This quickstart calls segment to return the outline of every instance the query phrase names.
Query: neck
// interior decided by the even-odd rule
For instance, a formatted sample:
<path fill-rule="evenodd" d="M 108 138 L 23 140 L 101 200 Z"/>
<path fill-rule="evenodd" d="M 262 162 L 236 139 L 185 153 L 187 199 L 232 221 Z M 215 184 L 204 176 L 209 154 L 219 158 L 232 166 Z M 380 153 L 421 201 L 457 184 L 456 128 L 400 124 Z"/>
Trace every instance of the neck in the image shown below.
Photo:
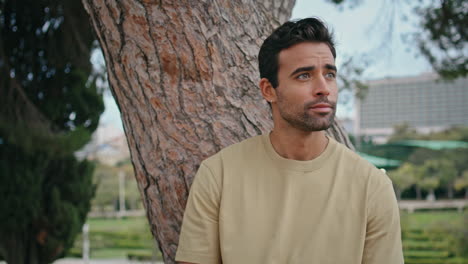
<path fill-rule="evenodd" d="M 275 151 L 281 156 L 288 159 L 299 160 L 304 161 L 311 160 L 319 156 L 325 149 L 328 143 L 328 139 L 326 136 L 324 131 L 304 132 L 293 128 L 285 129 L 277 129 L 276 126 L 270 134 L 270 140 Z"/>

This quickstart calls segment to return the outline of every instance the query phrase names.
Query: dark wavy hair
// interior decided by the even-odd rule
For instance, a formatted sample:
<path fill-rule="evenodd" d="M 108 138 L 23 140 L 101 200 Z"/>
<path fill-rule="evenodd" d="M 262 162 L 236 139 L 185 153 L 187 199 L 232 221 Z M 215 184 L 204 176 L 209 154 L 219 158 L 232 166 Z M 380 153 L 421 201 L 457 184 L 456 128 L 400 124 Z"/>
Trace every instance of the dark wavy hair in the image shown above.
<path fill-rule="evenodd" d="M 334 58 L 336 58 L 336 51 L 334 45 L 333 35 L 322 21 L 317 18 L 307 18 L 295 21 L 288 21 L 276 29 L 263 43 L 260 49 L 258 57 L 259 64 L 260 78 L 267 78 L 275 89 L 278 85 L 278 80 L 277 76 L 278 72 L 278 63 L 279 54 L 282 50 L 303 42 L 322 42 L 328 45 L 332 53 Z"/>

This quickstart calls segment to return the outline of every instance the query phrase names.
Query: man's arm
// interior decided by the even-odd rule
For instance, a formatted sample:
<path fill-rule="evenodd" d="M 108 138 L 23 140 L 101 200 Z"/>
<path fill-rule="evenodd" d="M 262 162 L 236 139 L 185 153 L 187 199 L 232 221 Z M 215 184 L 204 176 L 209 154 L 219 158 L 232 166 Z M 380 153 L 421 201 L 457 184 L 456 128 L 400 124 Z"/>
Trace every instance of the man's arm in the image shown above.
<path fill-rule="evenodd" d="M 399 210 L 397 202 L 391 182 L 386 175 L 376 175 L 378 179 L 376 184 L 368 185 L 371 189 L 368 201 L 366 236 L 363 255 L 362 264 L 397 264 L 404 263 L 401 239 L 401 234 Z"/>
<path fill-rule="evenodd" d="M 176 257 L 176 261 L 184 263 L 221 264 L 219 244 L 218 221 L 221 182 L 215 176 L 208 166 L 202 163 L 195 177 L 191 187 L 182 225 Z"/>

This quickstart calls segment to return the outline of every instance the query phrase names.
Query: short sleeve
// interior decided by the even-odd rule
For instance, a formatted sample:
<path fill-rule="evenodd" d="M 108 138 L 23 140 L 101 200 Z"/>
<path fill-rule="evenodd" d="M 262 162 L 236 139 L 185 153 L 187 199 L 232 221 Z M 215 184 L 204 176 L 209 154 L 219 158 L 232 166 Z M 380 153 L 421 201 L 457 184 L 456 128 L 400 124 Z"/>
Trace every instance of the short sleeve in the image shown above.
<path fill-rule="evenodd" d="M 404 263 L 401 239 L 401 234 L 399 210 L 392 184 L 389 178 L 384 174 L 380 172 L 376 172 L 369 186 L 370 190 L 370 194 L 368 197 L 368 202 L 366 234 L 362 264 L 399 264 Z"/>
<path fill-rule="evenodd" d="M 184 215 L 176 257 L 176 261 L 193 262 L 191 263 L 216 264 L 221 263 L 220 257 L 218 225 L 218 220 L 220 197 L 220 186 L 209 167 L 202 162 L 191 187 L 187 204 Z"/>

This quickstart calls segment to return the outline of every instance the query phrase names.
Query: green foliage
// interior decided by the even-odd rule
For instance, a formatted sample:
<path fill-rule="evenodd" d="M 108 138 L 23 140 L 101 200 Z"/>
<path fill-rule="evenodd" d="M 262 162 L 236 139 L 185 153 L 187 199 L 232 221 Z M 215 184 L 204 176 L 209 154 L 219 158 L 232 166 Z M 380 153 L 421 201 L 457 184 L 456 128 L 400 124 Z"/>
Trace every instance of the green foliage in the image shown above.
<path fill-rule="evenodd" d="M 91 134 L 92 130 L 82 127 L 77 128 L 71 131 L 52 134 L 48 131 L 41 129 L 31 131 L 31 125 L 23 122 L 11 123 L 4 123 L 0 121 L 0 128 L 3 138 L 7 139 L 12 144 L 20 146 L 27 152 L 31 153 L 37 151 L 43 150 L 56 155 L 64 155 L 67 153 L 71 153 L 79 149 L 91 139 Z"/>
<path fill-rule="evenodd" d="M 49 263 L 62 255 L 71 247 L 85 220 L 95 189 L 92 179 L 94 165 L 86 161 L 78 161 L 73 154 L 88 142 L 97 125 L 104 108 L 101 91 L 96 87 L 96 80 L 99 76 L 93 73 L 90 59 L 94 38 L 85 12 L 79 1 L 59 1 L 9 0 L 0 2 L 0 106 L 0 190 L 0 195 L 4 201 L 0 205 L 0 255 L 9 263 Z"/>
<path fill-rule="evenodd" d="M 433 159 L 437 159 L 443 157 L 443 151 L 439 151 L 425 148 L 416 148 L 411 154 L 408 158 L 408 162 L 412 163 L 413 164 L 421 166 L 428 160 Z"/>
<path fill-rule="evenodd" d="M 0 247 L 12 250 L 21 250 L 17 248 L 9 248 L 9 244 L 3 244 L 10 239 L 21 241 L 21 237 L 27 238 L 27 242 L 35 241 L 38 248 L 38 263 L 48 263 L 60 256 L 73 245 L 73 240 L 80 231 L 83 223 L 90 208 L 90 201 L 94 194 L 92 179 L 93 165 L 86 161 L 77 161 L 73 155 L 59 156 L 43 151 L 27 152 L 15 145 L 4 142 L 0 147 L 0 193 L 5 201 L 0 204 L 1 213 L 0 218 Z M 8 260 L 10 255 L 3 256 Z M 24 256 L 30 253 L 24 251 Z"/>
<path fill-rule="evenodd" d="M 407 123 L 403 123 L 393 126 L 393 134 L 389 138 L 388 142 L 394 142 L 402 140 L 440 140 L 459 141 L 463 141 L 468 142 L 468 127 L 458 126 L 453 127 L 440 131 L 424 134 L 419 133 Z"/>
<path fill-rule="evenodd" d="M 419 51 L 430 63 L 435 71 L 437 71 L 444 79 L 454 79 L 460 77 L 466 77 L 468 74 L 468 30 L 466 25 L 468 25 L 468 13 L 465 0 L 443 0 L 439 1 L 428 1 L 425 5 L 421 5 L 421 1 L 393 1 L 389 4 L 399 5 L 399 9 L 405 5 L 415 10 L 414 14 L 418 16 L 420 21 L 419 28 L 407 42 L 411 46 L 417 46 Z M 363 0 L 353 0 L 349 1 L 339 0 L 328 0 L 326 1 L 335 4 L 342 10 L 345 5 L 350 8 L 356 7 L 362 4 Z M 396 16 L 402 16 L 401 19 L 407 20 L 403 12 L 397 12 L 392 8 L 387 8 L 393 11 L 387 16 L 383 15 L 379 16 L 389 17 L 383 26 L 392 29 Z M 388 31 L 392 34 L 393 30 Z"/>
<path fill-rule="evenodd" d="M 465 189 L 465 198 L 467 198 L 468 200 L 468 170 L 465 170 L 461 176 L 457 179 L 455 181 L 454 185 L 454 189 L 458 191 Z"/>
<path fill-rule="evenodd" d="M 448 198 L 452 198 L 454 186 L 458 187 L 454 189 L 459 191 L 467 187 L 465 181 L 462 177 L 464 171 L 468 171 L 468 148 L 445 149 L 437 150 L 421 147 L 412 147 L 398 146 L 398 144 L 390 144 L 382 146 L 371 146 L 372 150 L 367 152 L 395 159 L 399 157 L 407 163 L 409 163 L 416 167 L 420 168 L 421 172 L 414 175 L 419 175 L 416 179 L 416 187 L 431 192 L 440 187 L 445 187 Z M 402 140 L 427 140 L 460 141 L 467 141 L 468 137 L 468 127 L 454 127 L 443 131 L 426 134 L 420 134 L 406 124 L 395 125 L 395 132 L 390 138 L 390 143 Z M 402 175 L 393 175 L 396 186 Z M 394 174 L 400 172 L 397 169 Z M 468 195 L 468 190 L 465 196 Z"/>
<path fill-rule="evenodd" d="M 393 132 L 391 136 L 389 137 L 388 141 L 389 143 L 402 140 L 411 139 L 419 139 L 419 135 L 415 129 L 411 127 L 408 123 L 403 123 L 401 124 L 396 124 L 393 128 Z"/>
<path fill-rule="evenodd" d="M 464 171 L 468 170 L 468 161 L 467 163 L 468 157 L 468 148 L 463 149 L 459 148 L 461 149 L 448 150 L 441 153 L 444 158 L 452 161 L 457 171 L 457 175 L 462 175 Z"/>
<path fill-rule="evenodd" d="M 421 178 L 421 170 L 417 167 L 409 163 L 405 163 L 397 169 L 392 171 L 388 172 L 388 174 L 391 179 L 393 183 L 396 187 L 399 200 L 401 197 L 401 192 L 402 192 L 417 182 L 417 179 Z"/>
<path fill-rule="evenodd" d="M 459 213 L 451 211 L 452 212 L 425 212 L 411 213 L 401 212 L 401 221 L 403 245 L 405 259 L 405 263 L 424 264 L 431 264 L 438 263 L 442 264 L 459 263 L 467 263 L 468 259 L 466 253 L 468 246 L 467 242 L 468 222 L 468 213 Z"/>
<path fill-rule="evenodd" d="M 468 216 L 466 213 L 461 221 L 454 223 L 451 221 L 437 221 L 430 225 L 425 228 L 424 231 L 427 235 L 431 241 L 437 241 L 442 239 L 448 242 L 448 250 L 452 256 L 468 257 Z"/>
<path fill-rule="evenodd" d="M 125 199 L 126 209 L 132 210 L 143 209 L 142 206 L 141 198 L 134 175 L 133 168 L 131 163 L 123 163 L 115 167 L 103 164 L 98 164 L 94 173 L 94 177 L 97 188 L 96 195 L 92 202 L 93 210 L 102 212 L 107 211 L 114 211 L 118 209 L 119 193 L 119 173 L 124 173 L 125 179 L 124 177 Z"/>
<path fill-rule="evenodd" d="M 340 70 L 340 74 L 338 75 L 339 85 L 340 89 L 346 89 L 351 90 L 355 92 L 355 96 L 362 99 L 366 96 L 369 86 L 362 81 L 362 74 L 364 71 L 364 69 L 368 67 L 368 63 L 365 59 L 361 58 L 357 59 L 356 57 L 349 57 L 344 60 L 341 66 Z"/>
<path fill-rule="evenodd" d="M 468 127 L 454 127 L 438 132 L 436 132 L 425 135 L 422 136 L 422 139 L 441 140 L 446 140 L 463 141 L 468 142 Z"/>
<path fill-rule="evenodd" d="M 158 260 L 162 259 L 161 253 L 156 248 L 154 239 L 152 238 L 147 219 L 144 217 L 133 217 L 129 218 L 117 219 L 112 218 L 106 219 L 93 218 L 88 220 L 90 228 L 89 235 L 91 251 L 90 252 L 92 258 L 120 258 L 124 257 L 131 258 L 139 256 L 147 260 L 149 256 L 155 255 Z M 80 235 L 75 242 L 74 247 L 67 256 L 81 256 L 82 252 L 82 241 Z"/>
<path fill-rule="evenodd" d="M 446 185 L 452 183 L 456 177 L 457 173 L 453 163 L 451 160 L 443 159 L 437 159 L 435 160 L 428 160 L 422 165 L 423 173 L 425 178 L 434 178 L 440 180 L 441 185 Z"/>
<path fill-rule="evenodd" d="M 30 219 L 38 219 L 40 214 L 41 201 L 37 197 L 42 197 L 42 179 L 35 175 L 45 175 L 47 168 L 47 157 L 46 153 L 25 153 L 18 146 L 9 144 L 5 142 L 0 147 L 0 177 L 2 184 L 0 184 L 0 194 L 3 200 L 0 204 L 0 210 L 3 212 L 0 215 L 0 235 L 3 235 L 6 231 L 13 230 L 26 230 L 30 224 Z M 28 163 L 28 167 L 23 165 Z"/>
<path fill-rule="evenodd" d="M 418 182 L 418 185 L 421 189 L 432 192 L 440 185 L 440 179 L 439 179 L 436 177 L 426 177 L 424 178 Z"/>
<path fill-rule="evenodd" d="M 417 12 L 422 19 L 421 27 L 425 30 L 416 37 L 419 48 L 421 52 L 428 60 L 436 71 L 443 77 L 450 79 L 467 76 L 468 72 L 468 55 L 467 51 L 468 47 L 468 31 L 467 27 L 468 23 L 468 13 L 465 0 L 444 0 L 440 1 L 434 1 L 434 4 L 424 8 L 417 8 Z"/>
<path fill-rule="evenodd" d="M 2 11 L 0 18 L 0 66 L 2 77 L 0 81 L 1 87 L 11 94 L 1 99 L 2 105 L 6 105 L 5 114 L 9 114 L 10 118 L 18 115 L 14 105 L 20 99 L 10 98 L 12 92 L 20 90 L 21 100 L 34 108 L 39 114 L 51 122 L 55 131 L 68 131 L 80 127 L 85 127 L 92 131 L 97 127 L 100 114 L 103 109 L 102 95 L 97 90 L 94 79 L 98 76 L 89 76 L 92 72 L 92 65 L 89 61 L 94 39 L 88 20 L 80 1 L 69 1 L 65 4 L 58 0 L 50 1 L 17 0 L 7 1 L 1 5 Z M 19 118 L 30 123 L 23 115 L 19 114 Z"/>

